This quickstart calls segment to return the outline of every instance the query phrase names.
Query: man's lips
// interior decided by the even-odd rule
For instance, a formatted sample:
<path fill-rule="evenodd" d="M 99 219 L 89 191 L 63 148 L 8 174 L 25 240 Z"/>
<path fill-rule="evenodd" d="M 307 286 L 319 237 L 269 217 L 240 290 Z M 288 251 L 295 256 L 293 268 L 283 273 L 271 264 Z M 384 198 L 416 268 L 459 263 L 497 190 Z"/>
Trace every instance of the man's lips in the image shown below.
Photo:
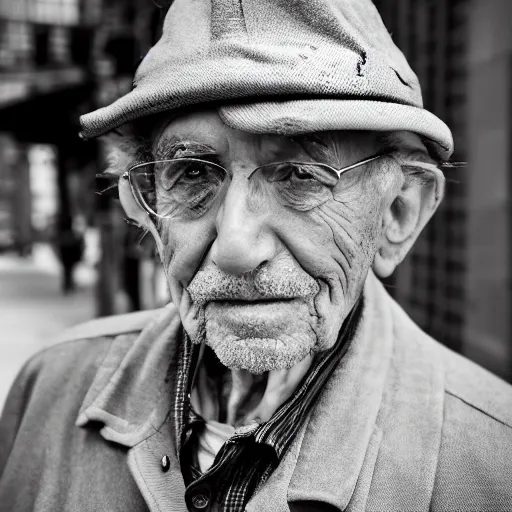
<path fill-rule="evenodd" d="M 301 298 L 261 298 L 257 299 L 250 300 L 242 299 L 231 299 L 215 300 L 210 303 L 217 303 L 221 305 L 244 306 L 252 306 L 262 304 L 268 305 L 270 303 L 278 304 L 279 303 L 289 303 L 289 302 L 301 300 Z"/>
<path fill-rule="evenodd" d="M 295 299 L 243 300 L 213 301 L 208 304 L 205 311 L 207 321 L 213 321 L 224 326 L 255 335 L 265 335 L 276 334 L 284 329 L 288 325 L 308 317 L 308 309 L 306 301 L 300 298 Z"/>

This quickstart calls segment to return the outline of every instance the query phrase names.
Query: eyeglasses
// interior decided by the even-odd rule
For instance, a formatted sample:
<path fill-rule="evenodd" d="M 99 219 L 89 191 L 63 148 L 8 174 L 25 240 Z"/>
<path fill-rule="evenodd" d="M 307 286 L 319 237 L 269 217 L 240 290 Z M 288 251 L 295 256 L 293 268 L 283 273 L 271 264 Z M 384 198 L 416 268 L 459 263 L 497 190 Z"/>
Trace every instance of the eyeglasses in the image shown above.
<path fill-rule="evenodd" d="M 135 199 L 140 207 L 153 216 L 160 218 L 171 218 L 183 220 L 199 218 L 207 213 L 223 196 L 231 179 L 230 175 L 224 167 L 208 160 L 195 158 L 179 158 L 168 160 L 161 160 L 138 164 L 123 174 L 123 178 L 128 180 Z M 389 152 L 378 153 L 345 167 L 338 169 L 324 163 L 281 162 L 264 165 L 255 169 L 248 178 L 255 194 L 273 194 L 282 205 L 302 211 L 312 209 L 324 203 L 332 197 L 332 190 L 338 182 L 342 174 L 381 158 L 389 156 Z"/>

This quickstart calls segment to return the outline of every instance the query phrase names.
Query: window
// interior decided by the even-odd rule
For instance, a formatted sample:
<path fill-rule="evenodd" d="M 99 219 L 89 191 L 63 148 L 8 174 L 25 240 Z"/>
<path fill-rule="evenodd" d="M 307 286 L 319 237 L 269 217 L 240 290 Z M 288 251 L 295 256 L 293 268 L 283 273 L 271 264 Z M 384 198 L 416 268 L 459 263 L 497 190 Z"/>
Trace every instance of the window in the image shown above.
<path fill-rule="evenodd" d="M 30 25 L 26 22 L 14 20 L 0 20 L 0 69 L 10 69 L 22 66 L 31 61 L 33 53 L 34 44 Z"/>
<path fill-rule="evenodd" d="M 42 23 L 55 25 L 76 25 L 80 20 L 80 13 L 78 0 L 33 0 L 32 17 L 32 21 L 39 23 Z"/>

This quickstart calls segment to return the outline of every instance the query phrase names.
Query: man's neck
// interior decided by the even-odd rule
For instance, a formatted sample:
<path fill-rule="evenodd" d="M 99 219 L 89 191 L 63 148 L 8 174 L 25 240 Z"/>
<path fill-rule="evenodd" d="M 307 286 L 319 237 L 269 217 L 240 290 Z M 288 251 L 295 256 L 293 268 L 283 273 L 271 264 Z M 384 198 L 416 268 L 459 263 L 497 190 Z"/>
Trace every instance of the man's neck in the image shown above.
<path fill-rule="evenodd" d="M 309 356 L 289 369 L 272 371 L 259 375 L 254 375 L 246 370 L 231 370 L 221 365 L 211 350 L 207 346 L 201 354 L 191 396 L 193 408 L 206 420 L 212 420 L 229 424 L 236 427 L 243 425 L 268 421 L 274 413 L 292 394 L 308 371 L 313 360 L 313 355 Z"/>

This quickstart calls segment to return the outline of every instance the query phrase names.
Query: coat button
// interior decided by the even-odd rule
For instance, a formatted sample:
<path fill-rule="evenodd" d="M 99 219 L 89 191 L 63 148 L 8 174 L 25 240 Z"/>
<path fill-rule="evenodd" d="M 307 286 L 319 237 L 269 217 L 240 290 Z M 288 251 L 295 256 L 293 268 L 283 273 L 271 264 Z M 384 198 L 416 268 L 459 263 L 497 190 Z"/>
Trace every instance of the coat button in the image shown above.
<path fill-rule="evenodd" d="M 204 509 L 208 506 L 209 502 L 209 497 L 206 495 L 202 493 L 197 493 L 199 494 L 195 494 L 192 498 L 192 505 L 197 509 Z"/>
<path fill-rule="evenodd" d="M 169 470 L 170 466 L 170 460 L 168 456 L 166 455 L 164 455 L 161 460 L 161 467 L 163 472 L 167 472 Z"/>

